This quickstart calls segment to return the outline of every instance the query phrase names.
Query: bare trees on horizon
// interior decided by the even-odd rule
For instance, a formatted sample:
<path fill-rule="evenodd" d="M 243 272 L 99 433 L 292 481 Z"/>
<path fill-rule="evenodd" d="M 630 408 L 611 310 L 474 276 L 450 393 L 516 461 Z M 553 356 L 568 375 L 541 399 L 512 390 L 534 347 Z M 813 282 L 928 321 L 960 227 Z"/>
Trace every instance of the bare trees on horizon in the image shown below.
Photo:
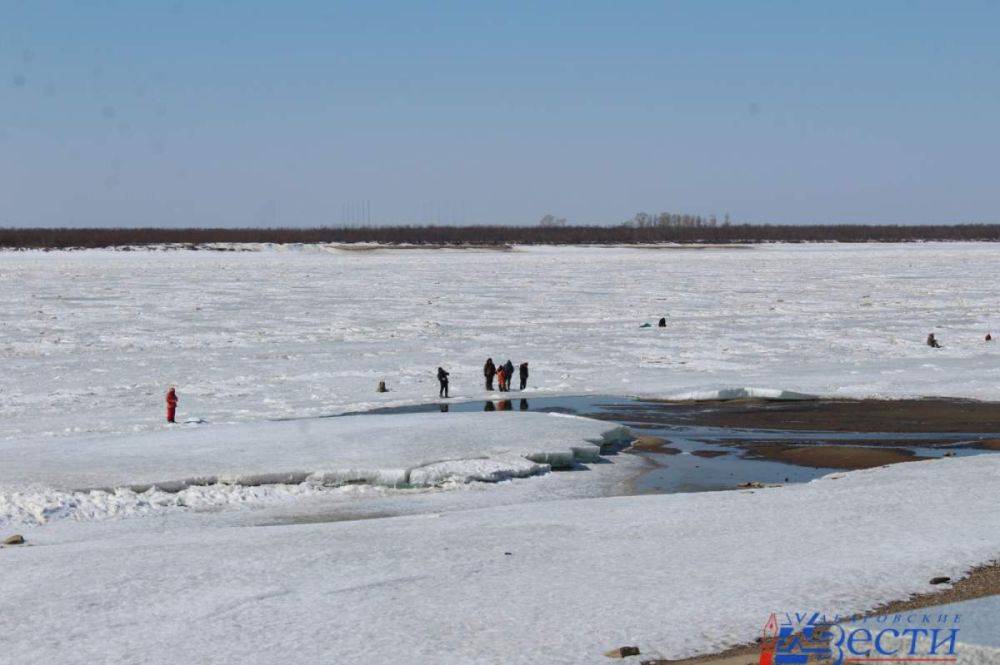
<path fill-rule="evenodd" d="M 685 243 L 690 244 L 744 244 L 778 242 L 839 242 L 1000 241 L 1000 224 L 922 225 L 801 225 L 731 224 L 726 216 L 720 223 L 716 218 L 663 213 L 656 215 L 639 215 L 625 223 L 613 226 L 571 226 L 559 217 L 547 216 L 537 226 L 376 226 L 289 228 L 0 228 L 0 247 L 18 249 L 92 248 L 161 245 L 185 246 L 194 249 L 214 243 L 312 244 L 317 243 L 373 243 L 418 245 L 477 245 L 548 244 L 552 245 Z"/>

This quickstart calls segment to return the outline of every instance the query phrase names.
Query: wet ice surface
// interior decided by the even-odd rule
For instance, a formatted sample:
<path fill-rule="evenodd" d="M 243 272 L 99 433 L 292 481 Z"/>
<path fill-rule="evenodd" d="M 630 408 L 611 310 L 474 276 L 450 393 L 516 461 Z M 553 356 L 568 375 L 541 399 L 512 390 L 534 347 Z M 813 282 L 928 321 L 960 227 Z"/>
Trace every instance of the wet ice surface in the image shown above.
<path fill-rule="evenodd" d="M 804 466 L 746 456 L 748 451 L 742 447 L 735 447 L 732 442 L 783 442 L 799 444 L 851 446 L 874 448 L 879 446 L 861 446 L 860 441 L 884 440 L 893 442 L 892 448 L 912 452 L 919 457 L 930 458 L 984 454 L 990 452 L 967 447 L 963 444 L 926 446 L 908 445 L 898 442 L 926 440 L 936 442 L 949 438 L 972 440 L 996 437 L 989 434 L 980 435 L 929 433 L 856 433 L 737 429 L 672 424 L 671 420 L 683 420 L 683 415 L 662 415 L 662 423 L 650 424 L 648 417 L 640 421 L 629 420 L 628 414 L 636 409 L 654 413 L 662 405 L 610 395 L 589 395 L 533 398 L 520 398 L 516 391 L 499 400 L 453 402 L 446 400 L 426 404 L 376 409 L 368 412 L 374 414 L 445 413 L 524 411 L 570 413 L 612 421 L 632 428 L 635 434 L 659 437 L 667 440 L 667 446 L 681 452 L 668 454 L 651 451 L 629 451 L 649 462 L 648 467 L 629 482 L 609 489 L 616 494 L 676 493 L 729 490 L 750 482 L 773 484 L 804 482 L 843 470 L 839 468 Z"/>
<path fill-rule="evenodd" d="M 682 450 L 681 454 L 640 453 L 656 462 L 658 466 L 635 480 L 633 486 L 638 493 L 664 493 L 710 491 L 732 489 L 749 482 L 776 484 L 807 481 L 844 470 L 837 468 L 809 467 L 762 459 L 744 457 L 746 450 L 730 445 L 719 445 L 718 441 L 732 442 L 736 440 L 751 443 L 756 440 L 769 442 L 780 441 L 798 444 L 826 445 L 831 444 L 865 447 L 856 443 L 859 439 L 872 440 L 880 436 L 869 434 L 832 434 L 809 432 L 790 432 L 735 430 L 718 428 L 677 426 L 660 428 L 644 428 L 643 433 L 668 439 L 670 447 Z M 936 458 L 951 452 L 953 457 L 984 454 L 990 452 L 955 446 L 937 447 L 895 445 L 891 448 L 911 451 L 920 457 Z M 701 457 L 693 453 L 702 451 L 720 453 L 718 457 Z M 901 437 L 897 434 L 885 435 L 888 440 L 897 441 Z M 941 435 L 924 435 L 939 440 Z M 906 435 L 910 438 L 920 438 L 922 435 Z"/>

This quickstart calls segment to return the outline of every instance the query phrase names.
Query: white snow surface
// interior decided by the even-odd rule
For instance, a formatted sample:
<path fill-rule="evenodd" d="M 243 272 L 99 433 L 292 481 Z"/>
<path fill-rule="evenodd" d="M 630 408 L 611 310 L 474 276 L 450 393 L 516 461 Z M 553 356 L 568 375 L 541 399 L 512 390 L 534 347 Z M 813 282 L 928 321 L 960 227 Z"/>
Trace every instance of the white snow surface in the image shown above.
<path fill-rule="evenodd" d="M 0 536 L 22 531 L 30 545 L 0 548 L 0 653 L 28 663 L 602 663 L 606 649 L 638 643 L 645 657 L 681 657 L 751 641 L 772 610 L 854 613 L 923 590 L 937 574 L 956 578 L 1000 552 L 1000 456 L 949 458 L 835 475 L 811 483 L 763 490 L 601 498 L 642 463 L 626 454 L 578 473 L 546 474 L 487 486 L 466 481 L 513 478 L 593 455 L 608 423 L 530 413 L 440 414 L 269 421 L 436 400 L 436 367 L 449 368 L 454 399 L 487 399 L 480 376 L 484 358 L 532 363 L 527 397 L 583 393 L 714 399 L 951 395 L 995 400 L 1000 390 L 1000 348 L 982 340 L 996 326 L 997 292 L 988 276 L 1000 268 L 1000 244 L 770 245 L 748 249 L 518 248 L 512 251 L 266 248 L 253 252 L 0 252 Z M 164 425 L 164 391 L 178 387 L 181 426 Z M 929 349 L 923 339 L 933 330 L 945 348 Z M 393 489 L 401 481 L 424 489 Z"/>
<path fill-rule="evenodd" d="M 520 247 L 508 252 L 446 249 L 349 251 L 319 248 L 264 249 L 255 252 L 149 251 L 0 252 L 0 364 L 5 368 L 0 393 L 0 439 L 34 434 L 69 435 L 164 428 L 163 395 L 170 383 L 178 385 L 180 418 L 198 417 L 213 423 L 335 413 L 386 405 L 425 402 L 436 397 L 435 369 L 441 364 L 451 371 L 452 395 L 462 399 L 484 397 L 481 370 L 484 359 L 530 361 L 529 395 L 583 393 L 667 396 L 747 387 L 835 396 L 877 397 L 940 395 L 995 399 L 1000 395 L 1000 345 L 982 342 L 987 331 L 1000 332 L 997 289 L 988 276 L 1000 270 L 1000 244 L 928 243 L 900 245 L 767 245 L 741 249 Z M 933 330 L 944 348 L 930 349 L 923 340 Z M 391 392 L 376 394 L 378 380 L 386 380 Z M 667 317 L 667 329 L 654 327 L 660 315 Z"/>
<path fill-rule="evenodd" d="M 24 532 L 35 546 L 0 549 L 0 626 L 5 652 L 26 663 L 142 662 L 255 663 L 604 663 L 603 651 L 623 645 L 639 645 L 643 657 L 682 657 L 753 640 L 771 611 L 820 611 L 844 616 L 911 593 L 931 590 L 928 580 L 937 575 L 961 576 L 968 568 L 995 556 L 1000 543 L 1000 456 L 979 456 L 918 462 L 830 476 L 805 484 L 762 490 L 557 501 L 380 519 L 289 526 L 194 528 L 195 516 L 142 530 L 143 519 L 85 524 L 64 522 Z"/>
<path fill-rule="evenodd" d="M 202 427 L 186 426 L 167 431 L 132 435 L 94 435 L 77 440 L 62 438 L 0 442 L 0 524 L 44 522 L 51 516 L 93 517 L 146 512 L 157 505 L 176 506 L 179 500 L 151 490 L 179 491 L 194 485 L 240 486 L 229 492 L 223 487 L 213 488 L 221 500 L 231 494 L 233 503 L 246 501 L 247 486 L 270 484 L 336 486 L 357 482 L 391 487 L 426 486 L 476 481 L 491 482 L 546 473 L 551 467 L 564 468 L 599 457 L 602 445 L 629 441 L 628 431 L 611 423 L 577 417 L 539 413 L 434 413 L 398 415 L 366 415 Z M 207 503 L 206 489 L 181 496 L 186 503 L 197 494 L 201 504 Z"/>

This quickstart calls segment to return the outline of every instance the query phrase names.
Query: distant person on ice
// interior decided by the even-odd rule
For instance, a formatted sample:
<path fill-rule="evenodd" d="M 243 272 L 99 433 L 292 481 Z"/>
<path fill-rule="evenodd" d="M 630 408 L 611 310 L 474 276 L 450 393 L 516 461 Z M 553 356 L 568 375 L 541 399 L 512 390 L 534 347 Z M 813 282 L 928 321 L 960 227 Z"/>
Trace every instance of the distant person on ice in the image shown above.
<path fill-rule="evenodd" d="M 440 386 L 439 393 L 439 397 L 448 397 L 449 381 L 449 372 L 445 371 L 442 367 L 438 367 L 437 376 Z"/>
<path fill-rule="evenodd" d="M 497 370 L 492 358 L 488 358 L 484 366 L 484 373 L 486 390 L 490 391 L 494 390 L 493 384 L 497 371 Z"/>
<path fill-rule="evenodd" d="M 941 348 L 941 346 L 935 337 L 934 333 L 930 333 L 927 338 L 926 344 L 930 347 L 935 348 Z"/>
<path fill-rule="evenodd" d="M 176 408 L 178 403 L 178 399 L 176 394 L 175 387 L 171 386 L 166 395 L 167 423 L 175 423 Z"/>
<path fill-rule="evenodd" d="M 527 362 L 522 362 L 519 367 L 520 388 L 521 392 L 525 390 L 529 375 L 529 370 Z"/>
<path fill-rule="evenodd" d="M 991 333 L 987 333 L 987 334 L 985 337 L 985 341 L 989 342 L 992 341 L 992 337 Z"/>
<path fill-rule="evenodd" d="M 510 388 L 510 382 L 512 381 L 514 374 L 514 366 L 511 360 L 509 358 L 504 365 L 505 375 L 507 383 L 506 388 L 509 392 Z"/>

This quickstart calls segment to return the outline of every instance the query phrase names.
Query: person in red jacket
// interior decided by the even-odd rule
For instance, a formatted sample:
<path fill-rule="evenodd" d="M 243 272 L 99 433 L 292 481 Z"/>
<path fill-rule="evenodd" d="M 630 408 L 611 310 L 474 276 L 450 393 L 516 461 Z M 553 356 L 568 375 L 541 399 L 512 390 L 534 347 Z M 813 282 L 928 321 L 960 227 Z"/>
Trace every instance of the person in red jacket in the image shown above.
<path fill-rule="evenodd" d="M 508 378 L 507 376 L 505 367 L 501 365 L 501 366 L 497 368 L 496 379 L 497 377 L 499 391 L 507 391 L 507 382 Z"/>
<path fill-rule="evenodd" d="M 178 400 L 175 389 L 172 385 L 168 391 L 166 396 L 167 414 L 167 423 L 175 423 L 175 417 Z"/>

